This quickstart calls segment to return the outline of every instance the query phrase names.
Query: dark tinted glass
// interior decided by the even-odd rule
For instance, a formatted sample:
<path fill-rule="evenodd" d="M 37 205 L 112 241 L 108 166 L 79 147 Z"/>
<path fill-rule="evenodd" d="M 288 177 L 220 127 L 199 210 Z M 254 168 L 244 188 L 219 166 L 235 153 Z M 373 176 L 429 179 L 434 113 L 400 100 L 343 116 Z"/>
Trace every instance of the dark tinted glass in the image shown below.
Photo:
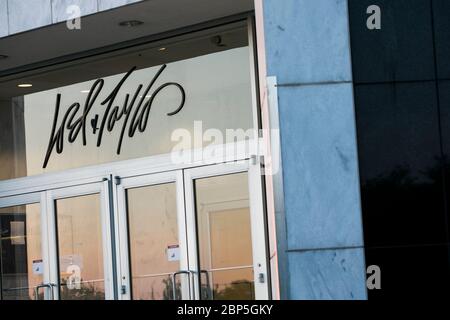
<path fill-rule="evenodd" d="M 431 7 L 430 0 L 349 0 L 349 6 L 353 68 L 355 82 L 370 82 L 416 80 L 428 80 L 434 78 L 433 38 L 431 19 Z M 381 30 L 368 30 L 367 25 L 367 20 L 370 16 L 367 12 L 367 8 L 375 3 L 381 10 Z"/>
<path fill-rule="evenodd" d="M 443 79 L 450 79 L 450 1 L 446 0 L 433 0 L 433 10 L 435 37 L 436 54 L 437 62 L 437 74 L 438 78 Z"/>
<path fill-rule="evenodd" d="M 449 247 L 446 245 L 439 245 L 435 246 L 400 247 L 392 248 L 388 248 L 366 249 L 366 265 L 371 265 L 375 264 L 379 266 L 381 271 L 381 290 L 369 290 L 369 299 L 381 299 L 416 298 L 425 296 L 428 298 L 440 298 L 449 293 L 449 279 L 448 254 Z"/>
<path fill-rule="evenodd" d="M 440 81 L 439 84 L 440 111 L 441 124 L 442 136 L 442 145 L 445 162 L 445 170 L 444 174 L 445 178 L 447 207 L 447 224 L 450 231 L 450 212 L 449 208 L 450 204 L 450 81 Z"/>
<path fill-rule="evenodd" d="M 355 98 L 357 107 L 358 137 L 363 210 L 366 246 L 384 246 L 441 243 L 446 241 L 445 231 L 441 164 L 439 140 L 439 121 L 434 83 L 405 83 L 355 86 Z"/>
<path fill-rule="evenodd" d="M 450 0 L 349 0 L 349 8 L 358 138 L 361 185 L 361 192 L 367 265 L 379 265 L 382 273 L 382 290 L 369 290 L 369 299 L 405 296 L 423 296 L 447 290 L 449 282 L 449 243 L 450 157 L 450 82 L 441 81 L 438 86 L 437 79 L 448 79 L 450 75 L 450 63 L 447 59 L 450 55 Z M 375 3 L 381 10 L 381 30 L 371 30 L 367 29 L 367 8 Z"/>

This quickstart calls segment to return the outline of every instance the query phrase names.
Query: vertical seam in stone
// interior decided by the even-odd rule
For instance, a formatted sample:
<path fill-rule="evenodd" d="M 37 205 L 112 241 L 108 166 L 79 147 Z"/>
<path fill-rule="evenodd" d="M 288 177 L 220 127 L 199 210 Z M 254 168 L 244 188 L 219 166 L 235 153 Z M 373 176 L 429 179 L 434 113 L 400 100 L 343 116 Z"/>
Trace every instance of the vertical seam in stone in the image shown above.
<path fill-rule="evenodd" d="M 360 173 L 359 152 L 358 135 L 357 118 L 357 114 L 355 96 L 354 72 L 353 65 L 353 60 L 351 38 L 350 11 L 350 7 L 349 0 L 345 0 L 347 1 L 347 7 L 348 43 L 350 64 L 351 80 L 352 104 L 353 112 L 354 132 L 354 136 L 356 155 L 356 164 L 357 182 L 358 186 L 357 190 L 359 198 L 359 205 L 361 229 L 361 241 L 363 248 L 362 252 L 363 258 L 364 273 L 366 272 L 367 268 L 365 249 L 364 224 L 364 220 L 362 204 L 362 199 L 361 180 Z M 366 285 L 364 284 L 366 299 L 368 299 L 368 290 Z"/>
<path fill-rule="evenodd" d="M 9 1 L 11 0 L 6 0 L 6 7 L 7 11 L 6 9 L 7 18 L 6 21 L 8 30 L 7 28 L 7 31 L 6 36 L 10 35 L 10 28 L 11 30 L 9 23 L 10 23 L 9 19 L 10 21 L 9 5 Z"/>
<path fill-rule="evenodd" d="M 53 1 L 55 0 L 50 0 L 50 8 L 51 20 L 51 24 L 53 24 L 57 22 L 58 21 L 54 21 L 53 12 Z"/>

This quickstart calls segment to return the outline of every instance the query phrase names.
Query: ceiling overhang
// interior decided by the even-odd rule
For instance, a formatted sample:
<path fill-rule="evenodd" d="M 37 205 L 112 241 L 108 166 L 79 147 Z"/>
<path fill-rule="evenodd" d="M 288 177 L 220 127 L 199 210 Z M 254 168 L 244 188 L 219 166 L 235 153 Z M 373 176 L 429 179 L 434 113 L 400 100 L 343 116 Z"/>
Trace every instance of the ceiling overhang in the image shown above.
<path fill-rule="evenodd" d="M 215 23 L 226 23 L 237 19 L 241 16 L 253 11 L 253 0 L 149 0 L 87 16 L 81 18 L 81 30 L 70 30 L 64 22 L 17 34 L 0 39 L 0 54 L 9 57 L 0 60 L 0 79 L 16 74 L 39 68 L 46 65 L 64 62 L 120 48 L 176 35 L 199 29 Z M 137 20 L 145 23 L 135 27 L 129 27 L 119 26 L 120 21 Z"/>

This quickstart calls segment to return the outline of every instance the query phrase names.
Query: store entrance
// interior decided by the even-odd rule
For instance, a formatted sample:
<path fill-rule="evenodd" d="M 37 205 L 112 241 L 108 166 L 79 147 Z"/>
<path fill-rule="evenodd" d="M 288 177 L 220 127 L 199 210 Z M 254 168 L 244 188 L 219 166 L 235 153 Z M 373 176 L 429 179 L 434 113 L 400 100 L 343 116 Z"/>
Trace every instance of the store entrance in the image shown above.
<path fill-rule="evenodd" d="M 0 196 L 1 238 L 1 298 L 6 300 L 31 299 L 86 299 L 182 300 L 197 299 L 269 299 L 269 286 L 260 165 L 253 159 L 247 158 L 242 160 L 217 164 L 165 168 L 145 165 L 145 161 L 129 161 L 113 167 L 103 166 L 82 171 L 78 170 L 46 177 L 54 182 L 44 189 L 15 195 L 12 189 Z M 22 191 L 36 189 L 31 177 L 22 180 Z"/>

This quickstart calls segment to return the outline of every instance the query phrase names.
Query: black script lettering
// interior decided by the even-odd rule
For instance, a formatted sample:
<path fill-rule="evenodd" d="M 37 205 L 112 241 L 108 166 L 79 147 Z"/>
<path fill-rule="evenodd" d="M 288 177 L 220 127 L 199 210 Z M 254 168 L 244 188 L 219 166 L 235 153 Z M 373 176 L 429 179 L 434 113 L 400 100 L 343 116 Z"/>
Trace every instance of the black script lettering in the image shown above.
<path fill-rule="evenodd" d="M 61 94 L 57 95 L 52 129 L 43 165 L 46 169 L 54 148 L 59 155 L 64 151 L 64 131 L 68 130 L 67 142 L 71 143 L 75 143 L 81 131 L 83 146 L 87 146 L 86 125 L 90 121 L 93 131 L 93 135 L 97 134 L 97 147 L 101 146 L 103 136 L 105 129 L 109 132 L 113 131 L 117 122 L 123 120 L 118 143 L 116 153 L 120 154 L 125 133 L 128 127 L 128 137 L 133 138 L 137 130 L 142 133 L 146 130 L 149 119 L 151 109 L 157 95 L 166 88 L 171 87 L 177 88 L 181 95 L 181 99 L 180 103 L 175 110 L 167 113 L 167 116 L 173 116 L 179 113 L 183 109 L 186 99 L 186 94 L 184 88 L 179 84 L 175 82 L 168 82 L 158 86 L 148 98 L 148 94 L 160 76 L 167 66 L 163 65 L 152 79 L 142 94 L 134 110 L 134 107 L 143 87 L 142 83 L 136 88 L 134 93 L 131 98 L 130 92 L 126 94 L 123 102 L 120 107 L 115 101 L 122 87 L 128 78 L 136 70 L 136 66 L 129 70 L 114 88 L 100 104 L 102 106 L 106 106 L 103 115 L 95 114 L 92 118 L 88 119 L 89 114 L 104 86 L 104 80 L 100 79 L 96 80 L 89 92 L 84 105 L 83 113 L 76 119 L 82 105 L 78 102 L 72 103 L 64 115 L 58 127 L 59 112 L 61 104 Z M 132 113 L 130 125 L 128 126 L 129 118 Z"/>

